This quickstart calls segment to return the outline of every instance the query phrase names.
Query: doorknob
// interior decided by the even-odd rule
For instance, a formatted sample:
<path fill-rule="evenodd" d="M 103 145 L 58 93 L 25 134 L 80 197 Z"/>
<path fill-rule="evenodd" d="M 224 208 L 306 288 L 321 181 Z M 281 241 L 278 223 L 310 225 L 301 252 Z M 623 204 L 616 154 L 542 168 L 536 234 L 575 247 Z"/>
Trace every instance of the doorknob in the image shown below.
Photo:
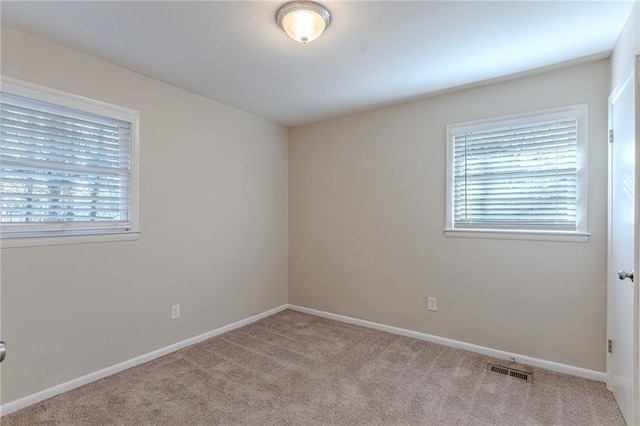
<path fill-rule="evenodd" d="M 6 345 L 4 341 L 0 341 L 0 362 L 1 362 L 5 359 L 6 355 Z"/>
<path fill-rule="evenodd" d="M 623 280 L 629 278 L 633 283 L 634 279 L 634 271 L 627 272 L 623 270 L 619 270 L 621 271 L 618 271 L 618 276 L 620 280 Z"/>

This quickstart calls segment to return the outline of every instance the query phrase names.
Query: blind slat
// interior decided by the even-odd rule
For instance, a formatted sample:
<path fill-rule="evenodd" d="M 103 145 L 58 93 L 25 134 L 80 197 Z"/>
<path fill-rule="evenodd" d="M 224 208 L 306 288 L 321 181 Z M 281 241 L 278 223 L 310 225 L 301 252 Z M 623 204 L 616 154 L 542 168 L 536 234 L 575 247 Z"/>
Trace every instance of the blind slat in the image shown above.
<path fill-rule="evenodd" d="M 121 167 L 121 163 L 118 159 L 100 158 L 96 158 L 97 156 L 90 152 L 79 153 L 77 152 L 68 154 L 63 151 L 48 151 L 44 149 L 36 151 L 27 152 L 19 149 L 15 149 L 9 142 L 3 147 L 2 156 L 3 161 L 10 161 L 21 162 L 35 160 L 56 163 L 61 163 L 61 168 L 69 164 L 74 164 L 82 166 L 88 166 L 112 168 L 117 169 Z"/>
<path fill-rule="evenodd" d="M 115 148 L 83 142 L 79 143 L 72 141 L 67 141 L 59 142 L 60 138 L 50 138 L 46 139 L 38 138 L 33 138 L 26 135 L 21 135 L 9 134 L 2 125 L 2 139 L 13 146 L 20 147 L 25 150 L 40 150 L 43 146 L 52 149 L 56 149 L 71 152 L 91 152 L 100 157 L 114 157 L 118 158 L 122 156 L 122 149 L 119 147 Z"/>
<path fill-rule="evenodd" d="M 3 103 L 0 107 L 1 112 L 4 120 L 10 120 L 14 122 L 24 122 L 30 124 L 67 128 L 65 127 L 69 127 L 81 130 L 96 130 L 102 133 L 112 133 L 116 138 L 121 128 L 129 128 L 129 123 L 118 121 L 114 121 L 107 123 L 102 123 L 74 118 L 68 115 L 53 114 L 38 110 Z"/>
<path fill-rule="evenodd" d="M 9 122 L 5 124 L 3 119 L 2 132 L 3 138 L 7 139 L 22 140 L 26 138 L 30 138 L 35 141 L 39 141 L 42 143 L 46 143 L 51 140 L 64 143 L 70 148 L 78 145 L 84 147 L 89 147 L 106 150 L 111 149 L 117 149 L 119 146 L 110 138 L 98 137 L 94 135 L 93 137 L 85 137 L 81 134 L 76 134 L 69 132 L 48 132 L 35 128 L 23 128 L 11 127 Z M 122 136 L 128 136 L 124 132 Z"/>

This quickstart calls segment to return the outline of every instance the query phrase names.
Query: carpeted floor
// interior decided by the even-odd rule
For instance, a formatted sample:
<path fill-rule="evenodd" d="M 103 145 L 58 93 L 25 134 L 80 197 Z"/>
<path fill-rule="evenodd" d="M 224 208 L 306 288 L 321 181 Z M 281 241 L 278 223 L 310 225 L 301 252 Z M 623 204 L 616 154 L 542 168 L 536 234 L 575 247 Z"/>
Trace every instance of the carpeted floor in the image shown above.
<path fill-rule="evenodd" d="M 506 363 L 477 354 L 287 310 L 247 326 L 55 397 L 2 418 L 2 425 L 217 425 L 492 425 L 623 425 L 624 421 L 614 400 L 602 383 L 529 367 L 524 368 L 534 373 L 534 383 L 486 371 L 487 362 Z"/>

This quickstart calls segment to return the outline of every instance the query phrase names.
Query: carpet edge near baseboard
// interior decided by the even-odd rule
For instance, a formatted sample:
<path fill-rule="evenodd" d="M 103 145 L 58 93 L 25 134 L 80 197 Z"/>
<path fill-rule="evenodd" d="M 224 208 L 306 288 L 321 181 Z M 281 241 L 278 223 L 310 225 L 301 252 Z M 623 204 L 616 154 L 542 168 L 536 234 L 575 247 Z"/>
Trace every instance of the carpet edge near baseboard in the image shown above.
<path fill-rule="evenodd" d="M 430 342 L 459 349 L 465 350 L 500 359 L 512 361 L 561 373 L 602 382 L 606 382 L 606 373 L 574 366 L 513 353 L 438 336 L 383 324 L 352 317 L 295 305 L 289 304 L 288 309 L 329 319 L 361 326 Z"/>
<path fill-rule="evenodd" d="M 512 360 L 524 364 L 584 378 L 605 382 L 606 374 L 601 372 L 517 354 L 433 335 L 347 316 L 300 306 L 292 304 L 284 304 L 279 306 L 188 339 L 167 346 L 108 367 L 4 404 L 0 406 L 0 416 L 4 416 L 47 399 L 95 381 L 168 354 L 259 320 L 288 309 L 329 319 L 361 326 L 465 350 L 493 357 L 499 359 Z"/>
<path fill-rule="evenodd" d="M 176 351 L 257 321 L 264 318 L 285 310 L 289 308 L 289 304 L 284 304 L 268 310 L 237 321 L 204 333 L 167 346 L 130 359 L 54 386 L 1 405 L 0 408 L 0 417 L 6 415 L 10 414 L 21 409 L 95 381 L 101 379 Z"/>

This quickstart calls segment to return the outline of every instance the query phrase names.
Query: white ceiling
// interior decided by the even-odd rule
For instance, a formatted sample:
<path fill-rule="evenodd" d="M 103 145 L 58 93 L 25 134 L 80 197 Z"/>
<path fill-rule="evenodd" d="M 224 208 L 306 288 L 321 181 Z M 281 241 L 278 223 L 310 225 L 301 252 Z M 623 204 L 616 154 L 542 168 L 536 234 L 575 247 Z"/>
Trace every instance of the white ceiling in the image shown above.
<path fill-rule="evenodd" d="M 323 3 L 332 11 L 333 21 L 326 33 L 313 43 L 302 45 L 290 39 L 274 22 L 275 11 L 284 2 L 262 1 L 172 1 L 45 2 L 2 1 L 2 24 L 52 41 L 120 66 L 288 126 L 292 126 L 419 97 L 441 91 L 576 60 L 609 54 L 632 6 L 633 1 L 409 1 L 327 1 Z"/>

